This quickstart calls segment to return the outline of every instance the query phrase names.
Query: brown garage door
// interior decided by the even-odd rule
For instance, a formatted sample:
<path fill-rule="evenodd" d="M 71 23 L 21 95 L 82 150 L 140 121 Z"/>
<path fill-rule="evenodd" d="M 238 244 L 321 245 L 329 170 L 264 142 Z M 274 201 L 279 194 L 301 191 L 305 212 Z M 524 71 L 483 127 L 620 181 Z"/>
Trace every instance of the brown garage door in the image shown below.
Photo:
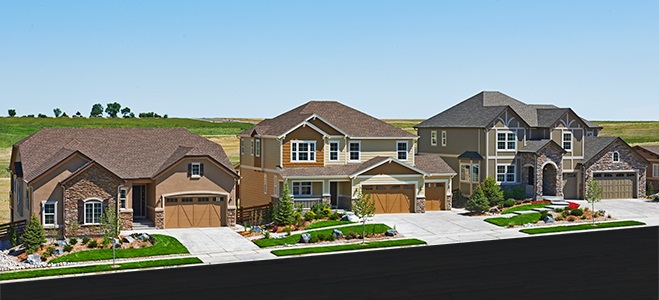
<path fill-rule="evenodd" d="M 446 195 L 445 190 L 445 183 L 426 183 L 425 187 L 426 203 L 426 208 L 425 206 L 426 211 L 435 210 L 440 210 L 445 208 Z"/>
<path fill-rule="evenodd" d="M 594 173 L 594 179 L 602 189 L 602 199 L 626 199 L 633 198 L 635 195 L 634 191 L 636 184 L 636 173 Z"/>
<path fill-rule="evenodd" d="M 364 194 L 370 194 L 373 201 L 375 201 L 376 209 L 376 213 L 408 213 L 412 211 L 412 204 L 414 197 L 414 185 L 364 185 L 363 190 Z"/>
<path fill-rule="evenodd" d="M 220 203 L 213 197 L 207 197 L 189 198 L 167 198 L 165 205 L 165 228 L 179 228 L 202 227 L 213 227 L 220 226 L 221 222 L 221 210 Z"/>

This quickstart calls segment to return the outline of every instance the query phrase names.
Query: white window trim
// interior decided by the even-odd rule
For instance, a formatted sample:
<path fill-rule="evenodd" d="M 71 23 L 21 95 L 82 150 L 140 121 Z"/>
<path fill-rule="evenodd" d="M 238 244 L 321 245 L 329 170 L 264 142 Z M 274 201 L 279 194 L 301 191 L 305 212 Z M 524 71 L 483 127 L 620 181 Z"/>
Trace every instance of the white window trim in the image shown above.
<path fill-rule="evenodd" d="M 496 147 L 497 151 L 501 152 L 505 152 L 516 151 L 517 145 L 517 133 L 513 131 L 496 131 L 496 135 L 495 139 Z M 501 150 L 498 146 L 499 142 L 504 142 L 504 148 L 502 149 Z M 505 134 L 505 139 L 503 140 L 499 140 L 499 134 Z M 513 142 L 515 143 L 513 148 L 510 148 L 508 145 L 509 142 Z M 509 140 L 510 134 L 514 134 L 514 136 L 515 136 L 513 140 Z"/>
<path fill-rule="evenodd" d="M 437 132 L 438 131 L 434 130 L 432 132 L 431 130 L 430 142 L 431 146 L 437 146 Z"/>
<path fill-rule="evenodd" d="M 83 207 L 83 224 L 86 225 L 100 225 L 101 217 L 103 214 L 103 202 L 101 199 L 97 198 L 91 198 L 83 200 L 84 204 Z M 101 213 L 99 216 L 98 223 L 88 223 L 87 220 L 87 204 L 94 204 L 92 203 L 97 203 L 101 205 Z"/>
<path fill-rule="evenodd" d="M 561 138 L 562 140 L 562 146 L 564 150 L 568 152 L 572 152 L 572 150 L 574 147 L 573 139 L 573 135 L 572 132 L 568 131 L 563 131 L 562 134 Z M 565 148 L 566 142 L 569 142 L 570 148 L 568 149 Z M 570 139 L 569 140 L 565 140 L 565 136 L 568 135 L 569 135 Z"/>
<path fill-rule="evenodd" d="M 260 157 L 261 155 L 261 141 L 260 139 L 256 139 L 255 142 L 255 155 L 256 157 Z"/>
<path fill-rule="evenodd" d="M 336 141 L 330 141 L 329 144 L 329 150 L 328 161 L 333 161 L 331 162 L 339 161 L 340 149 L 340 142 Z M 335 144 L 337 145 L 336 155 L 336 159 L 332 159 L 332 145 Z"/>
<path fill-rule="evenodd" d="M 250 139 L 250 155 L 252 155 L 253 157 L 254 153 L 254 139 Z"/>
<path fill-rule="evenodd" d="M 471 174 L 471 164 L 460 164 L 460 179 L 459 177 L 460 182 L 470 182 Z M 464 174 L 466 165 L 468 168 L 469 166 L 469 172 L 466 173 L 469 175 L 468 180 L 464 180 Z"/>
<path fill-rule="evenodd" d="M 506 164 L 497 164 L 495 170 L 495 178 L 498 184 L 499 183 L 516 183 L 517 181 L 516 174 L 517 168 L 516 170 L 516 165 Z M 509 174 L 509 168 L 511 167 L 515 170 L 512 172 L 513 176 L 513 181 L 509 181 L 507 180 L 508 176 L 506 175 L 511 174 L 510 172 Z M 499 167 L 501 166 L 505 167 L 505 172 L 503 173 L 499 173 L 498 171 L 498 167 Z M 498 175 L 503 175 L 503 181 L 499 181 L 498 179 Z"/>
<path fill-rule="evenodd" d="M 292 189 L 291 189 L 294 196 L 312 196 L 313 194 L 313 183 L 309 181 L 295 181 L 293 182 L 292 183 Z M 302 186 L 305 185 L 305 187 L 308 183 L 309 189 L 309 194 L 303 194 L 301 193 L 302 189 Z M 296 195 L 295 190 L 295 185 L 298 184 L 298 192 Z"/>
<path fill-rule="evenodd" d="M 447 145 L 447 133 L 444 129 L 441 133 L 441 141 L 442 147 L 446 147 Z"/>
<path fill-rule="evenodd" d="M 119 204 L 119 208 L 121 209 L 123 209 L 127 208 L 128 194 L 128 188 L 126 187 L 120 187 L 118 193 L 117 197 Z M 122 189 L 125 193 L 125 199 L 124 204 L 126 204 L 125 207 L 121 207 L 121 193 Z"/>
<path fill-rule="evenodd" d="M 240 143 L 240 151 L 241 155 L 244 155 L 245 146 L 244 144 L 244 140 L 245 139 L 241 138 Z"/>
<path fill-rule="evenodd" d="M 42 204 L 42 226 L 45 228 L 58 228 L 59 226 L 57 223 L 57 205 L 58 201 L 56 200 L 46 200 L 41 202 Z M 45 221 L 46 214 L 45 211 L 45 206 L 46 204 L 50 205 L 50 204 L 54 205 L 54 211 L 52 214 L 54 218 L 54 224 L 46 224 Z"/>
<path fill-rule="evenodd" d="M 200 178 L 201 176 L 201 163 L 197 162 L 193 162 L 192 164 L 191 162 L 191 174 L 190 172 L 191 178 Z M 195 171 L 195 166 L 197 166 L 198 174 L 195 174 L 194 169 Z"/>
<path fill-rule="evenodd" d="M 652 177 L 659 177 L 659 164 L 652 164 Z"/>
<path fill-rule="evenodd" d="M 479 182 L 480 174 L 480 165 L 476 163 L 474 164 L 472 164 L 471 169 L 470 179 L 472 183 L 477 183 Z M 478 174 L 477 178 L 474 179 L 474 170 L 478 170 Z"/>
<path fill-rule="evenodd" d="M 618 151 L 614 151 L 612 154 L 612 162 L 620 162 L 620 153 Z M 616 161 L 616 153 L 618 158 Z"/>
<path fill-rule="evenodd" d="M 409 160 L 409 143 L 406 141 L 397 141 L 396 144 L 396 157 L 398 160 L 405 161 Z M 405 149 L 404 154 L 405 152 L 405 158 L 403 159 L 399 158 L 399 154 L 404 152 L 398 149 L 399 144 L 405 144 Z"/>
<path fill-rule="evenodd" d="M 294 141 L 290 141 L 290 162 L 316 162 L 316 151 L 317 149 L 315 140 L 298 140 Z M 313 160 L 309 159 L 305 160 L 300 160 L 299 157 L 300 150 L 299 149 L 299 144 L 313 144 L 313 151 L 309 150 L 305 151 L 308 153 L 308 158 L 311 156 L 310 153 L 313 153 Z M 294 160 L 293 156 L 293 152 L 297 153 Z M 296 146 L 296 150 L 294 151 L 293 149 L 294 143 Z"/>
<path fill-rule="evenodd" d="M 361 141 L 350 141 L 348 144 L 348 161 L 351 162 L 360 162 L 361 160 Z M 357 150 L 358 156 L 358 158 L 356 159 L 352 159 L 351 156 L 351 152 L 350 145 L 352 144 L 358 144 L 359 148 L 358 152 Z"/>
<path fill-rule="evenodd" d="M 477 183 L 479 182 L 479 178 L 474 179 L 473 177 L 474 167 L 478 169 L 478 177 L 480 177 L 480 164 L 478 163 L 461 163 L 460 166 L 460 179 L 459 177 L 460 182 L 471 183 Z M 464 170 L 464 166 L 469 166 L 469 169 L 468 176 L 467 180 L 464 180 L 463 176 Z"/>

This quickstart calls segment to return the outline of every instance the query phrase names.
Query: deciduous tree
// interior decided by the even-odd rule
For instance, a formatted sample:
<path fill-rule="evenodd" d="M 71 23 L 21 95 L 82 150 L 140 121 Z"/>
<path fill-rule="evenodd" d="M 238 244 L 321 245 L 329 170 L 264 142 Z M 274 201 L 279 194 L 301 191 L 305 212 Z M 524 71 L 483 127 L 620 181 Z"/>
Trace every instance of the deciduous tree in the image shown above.
<path fill-rule="evenodd" d="M 121 106 L 119 103 L 115 102 L 111 103 L 108 103 L 106 107 L 105 112 L 112 118 L 116 118 L 118 114 L 121 110 Z"/>
<path fill-rule="evenodd" d="M 365 241 L 365 226 L 367 219 L 373 217 L 376 210 L 375 202 L 371 200 L 371 195 L 369 194 L 364 195 L 360 189 L 358 196 L 353 201 L 352 209 L 355 215 L 361 219 L 362 225 L 362 243 L 366 242 Z"/>
<path fill-rule="evenodd" d="M 99 103 L 93 105 L 90 113 L 90 117 L 101 117 L 103 113 L 103 106 Z"/>
<path fill-rule="evenodd" d="M 59 108 L 54 108 L 53 111 L 56 118 L 58 118 L 62 113 L 61 109 Z"/>
<path fill-rule="evenodd" d="M 591 204 L 592 212 L 593 215 L 592 220 L 592 224 L 594 225 L 595 220 L 594 216 L 595 212 L 595 206 L 594 208 L 595 203 L 600 201 L 602 196 L 603 190 L 598 184 L 596 180 L 589 179 L 587 182 L 588 191 L 586 193 L 585 200 L 589 203 Z"/>
<path fill-rule="evenodd" d="M 8 113 L 9 117 L 14 117 L 16 114 L 16 110 L 14 109 L 8 109 Z"/>

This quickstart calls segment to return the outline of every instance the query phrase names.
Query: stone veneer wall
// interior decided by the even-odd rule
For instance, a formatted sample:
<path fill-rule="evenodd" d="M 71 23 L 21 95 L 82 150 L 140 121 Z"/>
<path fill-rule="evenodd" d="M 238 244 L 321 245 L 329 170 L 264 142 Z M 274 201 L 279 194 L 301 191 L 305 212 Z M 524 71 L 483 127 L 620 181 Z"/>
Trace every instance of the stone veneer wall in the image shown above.
<path fill-rule="evenodd" d="M 102 235 L 99 225 L 84 225 L 84 204 L 83 200 L 91 198 L 97 198 L 102 200 L 104 209 L 116 207 L 116 196 L 118 191 L 118 187 L 123 181 L 104 169 L 96 165 L 92 165 L 86 170 L 76 176 L 64 185 L 64 229 L 66 234 L 70 236 L 79 236 Z M 77 221 L 79 224 L 77 232 L 73 232 L 72 223 Z"/>
<path fill-rule="evenodd" d="M 452 210 L 452 195 L 448 195 L 446 196 L 445 207 L 442 209 L 448 210 Z"/>
<path fill-rule="evenodd" d="M 556 196 L 563 196 L 562 181 L 563 169 L 562 162 L 563 154 L 562 149 L 558 149 L 555 147 L 545 147 L 540 154 L 526 153 L 520 153 L 519 155 L 521 159 L 521 182 L 524 186 L 528 181 L 528 175 L 525 166 L 532 165 L 534 166 L 534 170 L 536 174 L 534 191 L 535 189 L 535 198 L 539 198 L 543 196 L 543 168 L 545 164 L 551 162 L 555 163 L 557 167 L 555 179 L 551 184 L 556 187 Z"/>
<path fill-rule="evenodd" d="M 425 213 L 426 200 L 425 197 L 416 197 L 415 210 L 416 213 Z"/>
<path fill-rule="evenodd" d="M 621 170 L 619 171 L 634 170 L 637 174 L 637 197 L 643 197 L 646 193 L 646 169 L 648 166 L 644 159 L 624 142 L 617 140 L 606 148 L 596 160 L 583 167 L 584 173 L 582 185 L 584 188 L 584 196 L 588 192 L 587 181 L 593 178 L 593 172 L 604 171 L 610 171 Z M 612 155 L 616 150 L 620 155 L 620 162 L 613 162 Z"/>
<path fill-rule="evenodd" d="M 120 219 L 121 223 L 121 229 L 124 230 L 131 230 L 133 225 L 133 213 L 132 209 L 128 210 L 121 210 L 119 214 Z"/>
<path fill-rule="evenodd" d="M 237 208 L 235 207 L 231 208 L 228 208 L 227 211 L 227 226 L 234 226 L 236 225 L 237 217 Z"/>

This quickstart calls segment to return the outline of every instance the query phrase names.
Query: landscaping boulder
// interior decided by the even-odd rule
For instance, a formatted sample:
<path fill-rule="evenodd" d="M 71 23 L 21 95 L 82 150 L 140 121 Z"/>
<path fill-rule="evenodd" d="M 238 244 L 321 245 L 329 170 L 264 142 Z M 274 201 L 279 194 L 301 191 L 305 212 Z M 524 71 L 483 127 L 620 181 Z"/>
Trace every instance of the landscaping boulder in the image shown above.
<path fill-rule="evenodd" d="M 67 242 L 64 240 L 59 240 L 55 242 L 55 245 L 61 247 L 65 246 L 66 244 L 67 246 Z"/>
<path fill-rule="evenodd" d="M 542 220 L 546 223 L 554 223 L 555 221 L 553 217 L 549 215 L 548 215 Z"/>
<path fill-rule="evenodd" d="M 335 239 L 342 238 L 343 238 L 344 235 L 343 234 L 340 230 L 336 229 L 335 228 L 332 232 L 332 236 L 333 235 Z"/>
<path fill-rule="evenodd" d="M 252 228 L 252 232 L 257 233 L 261 233 L 262 231 L 261 227 L 257 226 L 253 226 Z"/>
<path fill-rule="evenodd" d="M 308 233 L 302 233 L 300 237 L 300 241 L 298 242 L 303 243 L 309 243 L 310 239 L 311 239 L 311 235 Z"/>
<path fill-rule="evenodd" d="M 63 252 L 63 248 L 55 248 L 52 253 L 54 255 L 59 255 L 63 254 L 64 250 Z"/>
<path fill-rule="evenodd" d="M 131 236 L 130 235 L 123 238 L 124 243 L 125 242 L 128 243 L 132 243 L 135 239 Z"/>
<path fill-rule="evenodd" d="M 499 213 L 500 211 L 500 210 L 497 206 L 493 206 L 495 207 L 490 208 L 489 212 L 492 213 Z"/>
<path fill-rule="evenodd" d="M 151 239 L 150 238 L 150 236 L 148 234 L 144 233 L 143 233 L 139 235 L 138 238 L 138 239 L 143 241 Z"/>
<path fill-rule="evenodd" d="M 121 248 L 121 242 L 120 240 L 115 238 L 111 238 L 111 243 L 114 248 Z"/>
<path fill-rule="evenodd" d="M 604 216 L 606 215 L 606 211 L 604 210 L 598 210 L 599 217 L 600 216 Z"/>
<path fill-rule="evenodd" d="M 359 222 L 359 219 L 356 215 L 352 214 L 345 214 L 341 219 L 341 221 L 358 222 Z"/>
<path fill-rule="evenodd" d="M 29 264 L 36 265 L 41 263 L 41 258 L 39 254 L 31 254 L 27 256 L 26 262 Z"/>
<path fill-rule="evenodd" d="M 394 229 L 389 229 L 385 232 L 385 236 L 395 236 L 397 233 L 398 232 Z"/>

